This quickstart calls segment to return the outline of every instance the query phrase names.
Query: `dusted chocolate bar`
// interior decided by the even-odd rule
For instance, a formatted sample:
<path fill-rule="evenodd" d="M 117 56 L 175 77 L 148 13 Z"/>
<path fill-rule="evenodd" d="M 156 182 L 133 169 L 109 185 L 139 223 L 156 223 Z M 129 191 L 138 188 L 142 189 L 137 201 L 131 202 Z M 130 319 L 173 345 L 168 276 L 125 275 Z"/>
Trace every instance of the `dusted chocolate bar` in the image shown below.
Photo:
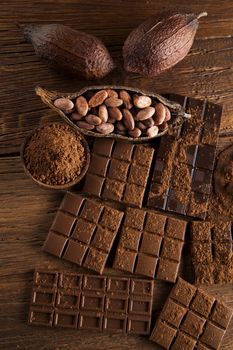
<path fill-rule="evenodd" d="M 182 103 L 187 112 L 192 114 L 191 119 L 185 121 L 178 132 L 179 139 L 175 136 L 168 136 L 162 137 L 156 158 L 152 181 L 147 205 L 150 207 L 193 217 L 205 219 L 207 213 L 214 165 L 216 153 L 216 146 L 218 139 L 222 110 L 221 106 L 204 101 L 180 96 L 170 96 L 170 98 Z"/>
<path fill-rule="evenodd" d="M 39 270 L 35 271 L 33 288 L 28 321 L 30 325 L 39 325 L 53 327 L 60 327 L 73 328 L 87 330 L 94 330 L 102 332 L 117 332 L 131 334 L 149 334 L 150 330 L 153 290 L 154 282 L 146 280 L 120 277 L 88 275 L 67 272 L 67 271 Z"/>
<path fill-rule="evenodd" d="M 120 239 L 117 250 L 113 267 L 117 269 L 146 276 L 152 278 L 156 278 L 167 281 L 175 282 L 177 276 L 181 258 L 182 248 L 183 248 L 187 222 L 173 218 L 148 210 L 133 208 L 128 208 L 126 212 Z"/>
<path fill-rule="evenodd" d="M 178 350 L 184 349 L 189 350 L 199 349 L 206 350 L 215 350 L 219 349 L 221 342 L 229 324 L 233 313 L 232 309 L 228 307 L 221 301 L 217 299 L 198 288 L 179 278 L 174 286 L 159 317 L 151 334 L 150 339 L 158 344 L 165 349 Z"/>
<path fill-rule="evenodd" d="M 142 206 L 145 191 L 147 183 L 154 150 L 151 148 L 140 145 L 136 145 L 108 139 L 95 139 L 91 157 L 90 166 L 86 176 L 83 192 L 105 199 L 118 201 L 123 203 L 130 204 L 140 207 Z"/>
<path fill-rule="evenodd" d="M 233 261 L 232 238 L 233 232 L 231 222 L 220 221 L 216 223 L 212 222 L 193 222 L 191 225 L 192 253 L 192 260 L 195 272 L 196 282 L 201 284 L 226 283 L 233 283 Z"/>
<path fill-rule="evenodd" d="M 80 195 L 76 195 L 68 192 L 65 196 L 60 206 L 43 247 L 43 250 L 49 253 L 95 271 L 101 273 L 103 272 L 108 256 L 119 228 L 124 213 L 120 211 L 98 202 L 84 197 Z"/>

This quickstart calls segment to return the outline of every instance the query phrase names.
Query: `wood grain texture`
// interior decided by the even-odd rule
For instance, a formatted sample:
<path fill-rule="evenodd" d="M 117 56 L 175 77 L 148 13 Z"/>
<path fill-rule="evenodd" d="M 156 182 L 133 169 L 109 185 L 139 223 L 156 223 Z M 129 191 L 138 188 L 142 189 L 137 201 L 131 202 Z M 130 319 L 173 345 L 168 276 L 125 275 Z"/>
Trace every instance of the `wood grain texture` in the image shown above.
<path fill-rule="evenodd" d="M 78 270 L 74 265 L 57 259 L 41 252 L 41 247 L 63 194 L 62 192 L 49 191 L 39 187 L 24 175 L 18 154 L 20 144 L 24 138 L 34 127 L 52 120 L 59 120 L 59 117 L 47 108 L 34 93 L 35 86 L 40 85 L 46 88 L 63 91 L 76 91 L 93 83 L 67 77 L 52 71 L 36 57 L 31 45 L 25 42 L 22 33 L 22 25 L 32 23 L 61 23 L 97 36 L 105 42 L 118 65 L 117 69 L 104 79 L 95 83 L 122 84 L 158 92 L 174 92 L 201 98 L 206 97 L 215 102 L 224 104 L 224 116 L 221 128 L 221 136 L 218 147 L 219 151 L 232 143 L 233 129 L 233 5 L 231 0 L 176 1 L 166 0 L 161 1 L 151 0 L 136 1 L 132 0 L 102 0 L 98 1 L 88 0 L 9 0 L 0 2 L 0 74 L 1 78 L 0 99 L 1 112 L 0 123 L 0 350 L 28 349 L 37 350 L 90 350 L 99 349 L 146 350 L 159 349 L 145 337 L 122 336 L 64 330 L 54 330 L 38 327 L 29 327 L 26 323 L 33 271 L 35 267 L 51 267 Z M 145 79 L 134 74 L 126 74 L 122 68 L 121 47 L 129 32 L 154 12 L 175 8 L 181 11 L 196 12 L 208 11 L 208 17 L 201 19 L 195 42 L 188 56 L 174 68 L 162 74 L 155 79 Z M 161 308 L 172 285 L 156 281 L 153 318 Z M 216 296 L 222 297 L 229 305 L 233 306 L 233 285 L 217 286 L 205 288 Z M 220 350 L 233 350 L 233 345 L 233 320 Z M 181 271 L 190 281 L 191 273 L 187 267 L 190 263 L 187 251 L 183 263 L 186 268 Z"/>

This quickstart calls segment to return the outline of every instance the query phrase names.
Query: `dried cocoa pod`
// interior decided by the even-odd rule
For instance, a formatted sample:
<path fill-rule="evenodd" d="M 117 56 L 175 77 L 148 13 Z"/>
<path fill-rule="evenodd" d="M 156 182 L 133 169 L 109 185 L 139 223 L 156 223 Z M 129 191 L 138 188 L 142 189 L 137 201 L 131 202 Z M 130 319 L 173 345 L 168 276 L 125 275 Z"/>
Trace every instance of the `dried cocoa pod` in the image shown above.
<path fill-rule="evenodd" d="M 174 127 L 180 126 L 186 118 L 190 118 L 190 114 L 186 114 L 182 106 L 178 103 L 169 100 L 155 93 L 148 92 L 135 88 L 120 86 L 90 86 L 71 94 L 48 91 L 38 87 L 36 88 L 36 92 L 41 98 L 44 103 L 54 110 L 68 123 L 86 135 L 97 137 L 110 137 L 116 139 L 121 139 L 127 141 L 136 143 L 148 141 L 152 138 L 162 136 Z M 132 107 L 129 111 L 123 103 L 119 108 L 123 116 L 122 120 L 120 122 L 110 117 L 108 111 L 111 107 L 107 108 L 105 102 L 98 106 L 89 108 L 88 114 L 92 114 L 101 119 L 101 124 L 96 126 L 90 124 L 83 118 L 87 117 L 81 117 L 77 111 L 67 112 L 55 106 L 54 103 L 57 99 L 64 98 L 69 100 L 74 104 L 79 96 L 83 96 L 88 100 L 98 93 L 104 90 L 104 98 L 106 97 L 106 93 L 109 89 L 115 91 L 120 98 L 120 91 L 125 90 L 130 96 L 139 95 L 145 95 L 151 98 L 152 104 L 149 108 L 161 102 L 168 109 L 171 114 L 171 118 L 168 122 L 168 127 L 163 131 L 160 125 L 158 134 L 155 127 L 147 136 L 146 132 L 153 124 L 153 120 L 151 117 L 142 121 L 135 121 L 135 116 L 138 111 L 137 107 Z M 129 131 L 136 128 L 140 129 L 142 133 L 140 137 L 134 137 L 130 136 Z M 81 120 L 72 120 L 72 114 L 76 118 Z"/>
<path fill-rule="evenodd" d="M 184 58 L 187 54 L 192 46 L 199 22 L 198 20 L 202 17 L 207 15 L 207 12 L 203 12 L 198 15 L 191 13 L 187 14 L 177 13 L 161 13 L 153 16 L 144 22 L 131 32 L 127 38 L 123 46 L 124 68 L 128 71 L 137 73 L 152 77 L 157 75 L 163 71 L 172 67 Z"/>
<path fill-rule="evenodd" d="M 47 24 L 45 25 L 29 25 L 24 28 L 24 35 L 27 41 L 31 42 L 37 55 L 48 63 L 54 68 L 60 71 L 64 71 L 72 74 L 81 76 L 87 79 L 95 79 L 105 77 L 115 66 L 115 65 L 107 49 L 102 42 L 96 37 L 86 33 L 72 29 L 66 26 L 59 24 Z"/>

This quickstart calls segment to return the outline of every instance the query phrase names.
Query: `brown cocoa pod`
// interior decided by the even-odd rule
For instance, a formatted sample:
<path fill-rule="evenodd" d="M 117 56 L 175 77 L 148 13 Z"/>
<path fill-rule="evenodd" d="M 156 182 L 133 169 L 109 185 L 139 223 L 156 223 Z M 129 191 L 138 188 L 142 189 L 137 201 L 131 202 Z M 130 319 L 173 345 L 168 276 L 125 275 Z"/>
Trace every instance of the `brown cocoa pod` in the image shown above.
<path fill-rule="evenodd" d="M 42 26 L 29 25 L 24 28 L 24 35 L 27 41 L 31 42 L 37 55 L 48 63 L 54 68 L 60 71 L 62 70 L 73 75 L 78 75 L 88 79 L 92 79 L 101 78 L 107 75 L 115 66 L 115 65 L 107 49 L 99 39 L 92 35 L 72 29 L 66 26 L 59 24 L 47 24 Z"/>
<path fill-rule="evenodd" d="M 118 121 L 120 121 L 122 118 L 123 117 L 121 112 L 119 108 L 117 107 L 112 107 L 108 109 L 108 111 L 110 118 L 114 119 Z"/>
<path fill-rule="evenodd" d="M 133 108 L 131 107 L 133 106 L 131 100 L 132 102 L 132 99 L 129 93 L 125 90 L 121 90 L 119 94 L 120 97 L 123 101 L 123 105 L 124 103 L 125 108 L 129 109 Z"/>
<path fill-rule="evenodd" d="M 128 130 L 133 130 L 135 126 L 135 121 L 131 112 L 127 109 L 123 109 L 123 122 L 125 126 Z"/>
<path fill-rule="evenodd" d="M 161 125 L 165 120 L 166 114 L 167 112 L 165 106 L 161 103 L 157 103 L 155 106 L 155 113 L 153 117 L 155 125 Z"/>
<path fill-rule="evenodd" d="M 56 107 L 67 113 L 67 112 L 71 111 L 74 107 L 74 104 L 70 99 L 66 98 L 59 98 L 53 101 L 55 107 Z"/>
<path fill-rule="evenodd" d="M 85 121 L 78 121 L 77 120 L 76 125 L 83 129 L 88 130 L 92 130 L 96 127 L 95 126 L 90 124 Z"/>
<path fill-rule="evenodd" d="M 159 129 L 157 126 L 153 126 L 149 128 L 148 128 L 146 132 L 146 134 L 150 137 L 156 137 L 154 136 L 158 135 Z"/>
<path fill-rule="evenodd" d="M 85 117 L 86 122 L 87 122 L 92 125 L 95 125 L 96 126 L 101 124 L 102 122 L 102 121 L 97 115 L 89 114 Z"/>
<path fill-rule="evenodd" d="M 70 119 L 74 121 L 79 121 L 83 119 L 84 117 L 76 112 L 74 112 L 70 115 Z"/>
<path fill-rule="evenodd" d="M 108 107 L 118 107 L 122 105 L 123 103 L 122 99 L 117 98 L 113 97 L 110 97 L 105 100 L 105 105 Z"/>
<path fill-rule="evenodd" d="M 133 130 L 129 130 L 128 133 L 131 137 L 135 138 L 139 138 L 141 135 L 141 130 L 138 128 L 134 128 Z"/>
<path fill-rule="evenodd" d="M 154 15 L 140 25 L 130 33 L 125 42 L 123 48 L 124 68 L 128 71 L 137 73 L 152 77 L 173 66 L 183 59 L 187 54 L 192 46 L 199 22 L 198 19 L 208 14 L 204 12 L 197 15 L 191 13 L 187 14 L 177 13 L 162 13 Z"/>
<path fill-rule="evenodd" d="M 135 106 L 138 108 L 142 109 L 150 106 L 152 102 L 151 98 L 147 96 L 142 95 L 140 96 L 135 96 L 133 100 Z"/>
<path fill-rule="evenodd" d="M 135 121 L 143 121 L 150 118 L 154 115 L 155 111 L 155 108 L 153 107 L 149 107 L 145 108 L 138 112 L 136 116 L 135 117 Z"/>
<path fill-rule="evenodd" d="M 108 92 L 108 97 L 113 97 L 118 98 L 118 94 L 115 90 L 111 89 L 106 89 L 107 94 Z"/>
<path fill-rule="evenodd" d="M 88 103 L 90 108 L 91 108 L 101 105 L 105 101 L 108 96 L 107 92 L 105 91 L 107 90 L 101 90 L 97 92 L 91 97 L 91 98 Z"/>
<path fill-rule="evenodd" d="M 88 111 L 88 107 L 89 109 L 88 104 L 86 98 L 82 96 L 80 96 L 76 99 L 75 106 L 75 107 L 78 113 L 79 114 L 83 116 L 87 116 L 86 115 Z"/>
<path fill-rule="evenodd" d="M 103 123 L 106 123 L 108 119 L 108 111 L 106 106 L 104 105 L 100 105 L 99 108 L 98 115 L 100 119 L 101 119 Z"/>
<path fill-rule="evenodd" d="M 110 123 L 102 123 L 102 124 L 96 127 L 96 130 L 100 133 L 105 134 L 109 134 L 113 132 L 114 130 L 114 125 Z"/>

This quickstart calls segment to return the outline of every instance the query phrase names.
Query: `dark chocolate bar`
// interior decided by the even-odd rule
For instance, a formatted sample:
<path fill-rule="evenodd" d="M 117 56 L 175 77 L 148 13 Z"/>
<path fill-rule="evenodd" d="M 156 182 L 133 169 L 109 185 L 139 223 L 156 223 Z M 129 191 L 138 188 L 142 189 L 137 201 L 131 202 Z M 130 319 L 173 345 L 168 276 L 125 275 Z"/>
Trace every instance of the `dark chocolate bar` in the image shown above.
<path fill-rule="evenodd" d="M 177 277 L 185 235 L 187 222 L 173 218 L 148 210 L 133 208 L 128 208 L 126 212 L 120 239 L 117 250 L 113 267 L 121 270 L 146 276 L 152 278 L 156 278 L 167 281 L 175 282 Z"/>
<path fill-rule="evenodd" d="M 90 269 L 100 273 L 103 272 L 107 259 L 120 225 L 124 213 L 102 203 L 68 192 L 65 196 L 58 211 L 43 247 L 43 250 L 54 255 Z"/>
<path fill-rule="evenodd" d="M 176 100 L 182 103 L 187 112 L 192 114 L 191 119 L 185 121 L 180 129 L 178 130 L 177 135 L 162 137 L 156 157 L 155 165 L 147 205 L 153 208 L 197 218 L 205 219 L 207 213 L 214 165 L 216 154 L 216 147 L 218 139 L 222 112 L 221 106 L 204 101 L 190 98 L 183 98 L 180 96 L 170 96 L 170 99 Z"/>
<path fill-rule="evenodd" d="M 151 334 L 150 339 L 158 344 L 165 349 L 170 350 L 189 350 L 198 349 L 215 350 L 219 349 L 221 342 L 229 324 L 233 313 L 233 310 L 227 306 L 221 301 L 216 299 L 202 290 L 179 278 L 173 288 L 159 317 Z"/>
<path fill-rule="evenodd" d="M 228 283 L 233 283 L 233 257 L 232 238 L 233 232 L 232 223 L 228 222 L 220 221 L 216 223 L 212 222 L 193 222 L 191 225 L 192 253 L 192 260 L 195 272 L 196 282 L 201 284 Z"/>
<path fill-rule="evenodd" d="M 154 151 L 152 148 L 121 142 L 117 142 L 113 140 L 101 138 L 103 139 L 95 139 L 91 157 L 90 167 L 87 173 L 83 191 L 88 194 L 103 198 L 105 199 L 118 201 L 123 203 L 130 204 L 140 207 L 142 206 L 149 173 Z"/>
<path fill-rule="evenodd" d="M 73 328 L 81 330 L 94 330 L 102 332 L 117 332 L 131 334 L 149 334 L 150 330 L 151 317 L 153 293 L 154 282 L 146 280 L 121 277 L 111 276 L 101 276 L 72 273 L 65 271 L 39 270 L 35 271 L 33 288 L 28 321 L 30 325 L 39 325 L 53 327 L 60 327 Z"/>

